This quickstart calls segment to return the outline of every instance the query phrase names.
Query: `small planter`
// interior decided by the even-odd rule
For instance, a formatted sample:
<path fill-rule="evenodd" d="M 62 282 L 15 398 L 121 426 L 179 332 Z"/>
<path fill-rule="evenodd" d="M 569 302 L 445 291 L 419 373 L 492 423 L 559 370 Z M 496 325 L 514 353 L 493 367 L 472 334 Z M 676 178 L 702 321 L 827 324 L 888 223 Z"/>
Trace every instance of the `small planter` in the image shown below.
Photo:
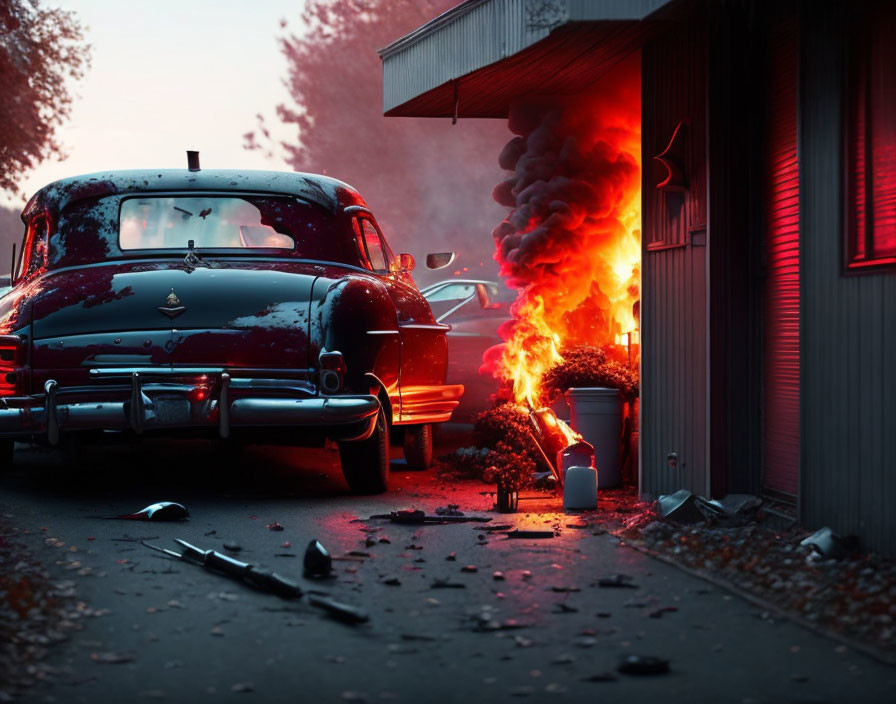
<path fill-rule="evenodd" d="M 498 511 L 502 513 L 515 513 L 518 509 L 519 494 L 517 490 L 512 490 L 498 484 L 497 489 L 497 501 L 496 506 Z"/>

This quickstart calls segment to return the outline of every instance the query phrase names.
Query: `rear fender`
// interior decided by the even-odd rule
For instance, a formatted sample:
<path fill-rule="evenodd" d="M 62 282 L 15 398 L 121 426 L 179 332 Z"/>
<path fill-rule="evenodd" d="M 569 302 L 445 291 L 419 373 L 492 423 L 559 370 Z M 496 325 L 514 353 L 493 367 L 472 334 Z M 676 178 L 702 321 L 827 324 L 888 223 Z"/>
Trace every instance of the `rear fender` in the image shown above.
<path fill-rule="evenodd" d="M 357 393 L 369 392 L 371 376 L 385 392 L 390 401 L 398 399 L 398 392 L 401 344 L 394 304 L 385 286 L 373 276 L 355 275 L 338 280 L 325 282 L 330 284 L 325 295 L 312 313 L 312 352 L 337 351 L 342 353 L 346 365 L 345 386 L 347 391 Z"/>

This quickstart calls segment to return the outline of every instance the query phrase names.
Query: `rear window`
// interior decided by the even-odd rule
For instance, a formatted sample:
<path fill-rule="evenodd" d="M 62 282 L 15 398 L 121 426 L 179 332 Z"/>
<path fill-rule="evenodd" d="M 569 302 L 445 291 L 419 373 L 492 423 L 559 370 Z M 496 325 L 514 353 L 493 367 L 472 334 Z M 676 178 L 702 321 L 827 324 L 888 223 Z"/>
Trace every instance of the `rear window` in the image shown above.
<path fill-rule="evenodd" d="M 121 250 L 186 249 L 191 239 L 197 249 L 271 249 L 295 251 L 302 258 L 333 260 L 345 260 L 345 246 L 354 244 L 335 235 L 333 218 L 316 206 L 285 197 L 225 196 L 153 196 L 129 198 L 122 201 L 119 218 L 119 243 Z"/>
<path fill-rule="evenodd" d="M 154 251 L 161 253 L 186 252 L 190 239 L 200 252 L 242 253 L 343 263 L 358 267 L 363 266 L 349 218 L 290 195 L 183 194 L 162 193 L 102 197 L 79 200 L 64 208 L 50 237 L 49 262 L 51 267 L 78 265 L 124 256 L 143 256 Z"/>

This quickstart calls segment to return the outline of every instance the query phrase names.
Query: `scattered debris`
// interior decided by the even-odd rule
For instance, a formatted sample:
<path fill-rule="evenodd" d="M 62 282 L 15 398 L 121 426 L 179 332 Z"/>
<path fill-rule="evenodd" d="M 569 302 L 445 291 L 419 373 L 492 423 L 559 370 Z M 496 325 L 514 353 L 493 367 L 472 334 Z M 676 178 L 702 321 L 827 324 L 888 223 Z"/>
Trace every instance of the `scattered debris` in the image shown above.
<path fill-rule="evenodd" d="M 493 524 L 495 525 L 477 526 L 473 529 L 479 531 L 484 531 L 489 533 L 496 532 L 503 532 L 512 530 L 514 526 L 509 524 Z"/>
<path fill-rule="evenodd" d="M 695 523 L 705 520 L 705 516 L 697 504 L 698 497 L 690 491 L 682 489 L 672 494 L 659 496 L 656 503 L 656 509 L 658 516 L 682 523 Z"/>
<path fill-rule="evenodd" d="M 332 558 L 329 552 L 319 541 L 315 539 L 310 542 L 305 552 L 303 564 L 306 577 L 317 578 L 323 578 L 329 576 L 332 570 Z"/>
<path fill-rule="evenodd" d="M 858 551 L 858 539 L 853 535 L 842 537 L 835 533 L 828 527 L 823 527 L 800 542 L 800 546 L 807 546 L 820 556 L 836 560 L 840 560 L 849 554 Z"/>
<path fill-rule="evenodd" d="M 463 514 L 427 515 L 422 510 L 416 509 L 402 509 L 404 510 L 394 511 L 387 514 L 377 514 L 370 516 L 369 520 L 389 520 L 394 523 L 414 525 L 425 524 L 439 524 L 473 522 L 490 522 L 493 518 L 478 516 L 468 516 Z"/>
<path fill-rule="evenodd" d="M 241 562 L 213 550 L 203 550 L 179 539 L 174 540 L 183 548 L 183 552 L 179 553 L 156 546 L 143 541 L 143 545 L 174 558 L 201 565 L 207 569 L 235 579 L 256 589 L 272 593 L 283 598 L 299 598 L 303 592 L 297 584 L 275 573 L 264 571 L 248 563 Z"/>
<path fill-rule="evenodd" d="M 662 617 L 664 613 L 673 613 L 679 611 L 678 607 L 674 606 L 665 606 L 654 609 L 647 613 L 650 618 L 658 619 Z"/>
<path fill-rule="evenodd" d="M 284 527 L 278 522 L 274 522 L 266 526 L 269 531 L 279 532 L 284 530 Z"/>
<path fill-rule="evenodd" d="M 627 588 L 638 589 L 637 585 L 633 581 L 633 577 L 623 574 L 615 574 L 598 580 L 598 586 L 602 588 Z"/>
<path fill-rule="evenodd" d="M 172 502 L 163 501 L 148 506 L 135 513 L 104 517 L 108 519 L 152 521 L 175 521 L 184 520 L 189 517 L 189 511 L 181 504 Z"/>
<path fill-rule="evenodd" d="M 447 579 L 436 579 L 430 586 L 431 589 L 436 589 L 451 588 L 462 589 L 467 587 L 464 583 L 452 582 Z"/>
<path fill-rule="evenodd" d="M 445 507 L 438 507 L 435 511 L 436 515 L 441 516 L 464 516 L 465 514 L 459 510 L 459 505 L 455 504 L 449 504 Z"/>
<path fill-rule="evenodd" d="M 620 673 L 631 675 L 650 675 L 665 674 L 669 672 L 669 660 L 655 656 L 627 655 L 622 658 L 617 669 Z"/>
<path fill-rule="evenodd" d="M 506 533 L 507 539 L 551 539 L 555 537 L 553 530 L 523 530 L 517 529 Z"/>
<path fill-rule="evenodd" d="M 309 594 L 308 599 L 308 603 L 313 606 L 320 608 L 327 612 L 330 616 L 345 623 L 354 624 L 364 623 L 370 620 L 367 613 L 356 607 L 337 601 L 325 596 Z"/>
<path fill-rule="evenodd" d="M 90 657 L 91 661 L 102 664 L 121 664 L 133 662 L 136 660 L 136 655 L 132 653 L 123 653 L 107 651 L 108 652 L 91 652 Z"/>

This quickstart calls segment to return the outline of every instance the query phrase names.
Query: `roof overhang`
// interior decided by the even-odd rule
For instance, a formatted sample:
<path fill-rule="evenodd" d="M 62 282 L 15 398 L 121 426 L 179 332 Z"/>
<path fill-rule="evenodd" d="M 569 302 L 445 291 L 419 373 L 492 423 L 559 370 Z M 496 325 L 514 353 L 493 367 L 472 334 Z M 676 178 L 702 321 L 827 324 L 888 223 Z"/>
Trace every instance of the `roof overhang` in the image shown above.
<path fill-rule="evenodd" d="M 610 67 L 639 47 L 646 33 L 645 20 L 671 0 L 467 0 L 380 51 L 384 74 L 384 110 L 385 116 L 506 118 L 509 106 L 518 96 L 574 94 L 600 78 Z"/>

